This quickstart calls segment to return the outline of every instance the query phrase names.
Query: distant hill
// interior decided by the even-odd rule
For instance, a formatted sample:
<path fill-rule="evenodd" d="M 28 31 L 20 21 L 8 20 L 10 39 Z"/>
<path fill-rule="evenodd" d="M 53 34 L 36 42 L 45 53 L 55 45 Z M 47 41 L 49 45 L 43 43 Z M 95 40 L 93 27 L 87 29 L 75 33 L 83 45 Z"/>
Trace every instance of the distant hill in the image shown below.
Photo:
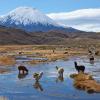
<path fill-rule="evenodd" d="M 87 41 L 81 41 L 84 40 L 89 40 L 90 42 L 91 38 L 93 41 L 93 39 L 97 41 L 98 40 L 100 40 L 100 33 L 81 33 L 83 32 L 79 33 L 72 33 L 60 31 L 56 31 L 40 32 L 26 32 L 23 30 L 13 28 L 9 28 L 4 26 L 0 26 L 0 45 L 16 44 L 29 44 L 27 45 L 36 44 L 40 44 L 38 45 L 43 44 L 64 44 L 68 43 L 70 44 L 73 42 L 71 41 L 77 40 L 75 41 L 80 40 L 82 40 L 80 41 L 84 43 Z"/>

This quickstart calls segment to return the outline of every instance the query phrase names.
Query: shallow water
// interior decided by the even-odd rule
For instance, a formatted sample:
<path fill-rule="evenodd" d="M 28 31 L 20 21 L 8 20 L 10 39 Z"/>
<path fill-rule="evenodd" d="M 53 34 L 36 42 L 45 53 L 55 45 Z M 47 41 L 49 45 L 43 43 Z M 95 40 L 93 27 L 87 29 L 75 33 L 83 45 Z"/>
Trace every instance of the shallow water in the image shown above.
<path fill-rule="evenodd" d="M 10 73 L 0 74 L 0 100 L 40 100 L 38 99 L 43 100 L 99 100 L 100 96 L 100 94 L 95 94 L 97 93 L 91 94 L 89 94 L 84 91 L 78 90 L 73 87 L 73 80 L 68 76 L 71 74 L 76 72 L 73 62 L 76 61 L 80 64 L 84 64 L 86 67 L 86 72 L 88 72 L 93 75 L 93 76 L 99 83 L 100 79 L 100 63 L 98 59 L 95 59 L 95 64 L 90 64 L 86 57 L 80 57 L 82 58 L 76 57 L 75 57 L 65 61 L 61 60 L 54 62 L 44 63 L 36 65 L 28 65 L 23 59 L 24 64 L 29 70 L 29 74 L 25 76 L 18 76 L 18 72 L 17 67 L 20 62 L 18 59 L 16 66 L 8 67 L 12 70 Z M 65 69 L 64 74 L 64 80 L 59 80 L 57 77 L 57 73 L 55 67 L 56 66 L 60 66 L 64 68 Z M 42 78 L 39 83 L 35 83 L 35 82 L 32 76 L 34 72 L 42 72 L 43 70 L 44 74 Z"/>

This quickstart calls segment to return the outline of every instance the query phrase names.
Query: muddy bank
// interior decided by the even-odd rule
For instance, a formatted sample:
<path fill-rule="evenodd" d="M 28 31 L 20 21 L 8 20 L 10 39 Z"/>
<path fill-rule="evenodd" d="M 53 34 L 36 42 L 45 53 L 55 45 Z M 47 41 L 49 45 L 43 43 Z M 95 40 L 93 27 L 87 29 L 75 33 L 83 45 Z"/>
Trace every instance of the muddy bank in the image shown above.
<path fill-rule="evenodd" d="M 78 89 L 87 91 L 89 93 L 100 93 L 100 83 L 98 83 L 94 80 L 92 76 L 86 73 L 85 74 L 81 73 L 77 74 L 73 74 L 69 76 L 74 79 L 74 87 Z"/>

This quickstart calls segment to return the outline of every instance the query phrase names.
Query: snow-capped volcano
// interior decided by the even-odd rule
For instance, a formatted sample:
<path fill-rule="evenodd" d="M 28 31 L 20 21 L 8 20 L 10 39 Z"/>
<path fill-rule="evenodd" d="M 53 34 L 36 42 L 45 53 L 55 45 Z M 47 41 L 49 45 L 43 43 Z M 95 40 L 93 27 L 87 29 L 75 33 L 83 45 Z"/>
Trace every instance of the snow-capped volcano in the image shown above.
<path fill-rule="evenodd" d="M 8 27 L 12 27 L 26 30 L 27 31 L 32 31 L 30 32 L 35 31 L 47 31 L 52 30 L 63 29 L 64 27 L 64 29 L 66 28 L 57 23 L 53 20 L 38 10 L 34 8 L 28 7 L 20 7 L 18 8 L 17 8 L 7 14 L 0 17 L 0 25 L 6 26 Z M 70 28 L 71 30 L 73 29 L 71 28 Z"/>

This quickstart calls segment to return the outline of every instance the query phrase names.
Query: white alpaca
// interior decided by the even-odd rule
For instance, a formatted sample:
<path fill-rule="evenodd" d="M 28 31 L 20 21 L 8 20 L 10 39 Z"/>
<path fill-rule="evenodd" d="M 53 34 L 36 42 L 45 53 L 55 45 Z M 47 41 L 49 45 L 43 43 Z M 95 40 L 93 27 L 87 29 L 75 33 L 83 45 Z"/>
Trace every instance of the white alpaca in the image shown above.
<path fill-rule="evenodd" d="M 63 77 L 64 70 L 61 66 L 59 69 L 56 65 L 56 68 L 60 77 L 61 75 Z"/>
<path fill-rule="evenodd" d="M 41 73 L 35 73 L 34 72 L 33 77 L 36 81 L 37 82 L 42 78 L 43 74 L 43 72 L 39 72 Z"/>

